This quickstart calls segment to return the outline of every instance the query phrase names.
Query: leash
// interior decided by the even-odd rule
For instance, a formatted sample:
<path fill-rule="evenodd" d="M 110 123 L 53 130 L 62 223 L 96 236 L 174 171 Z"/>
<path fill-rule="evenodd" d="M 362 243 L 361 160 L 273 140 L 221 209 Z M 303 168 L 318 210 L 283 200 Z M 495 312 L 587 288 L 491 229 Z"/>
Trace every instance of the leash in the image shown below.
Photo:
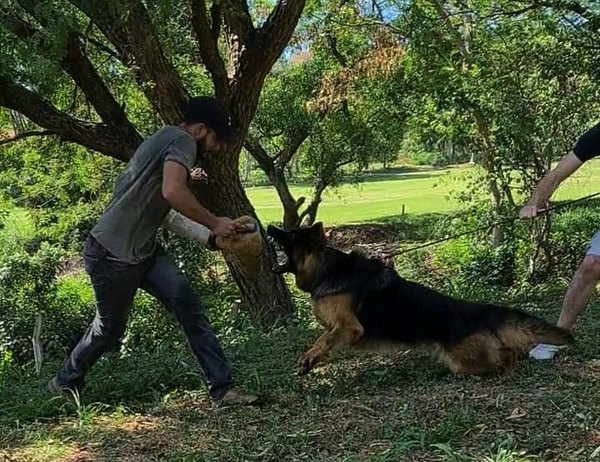
<path fill-rule="evenodd" d="M 522 219 L 517 216 L 508 218 L 483 226 L 442 238 L 438 239 L 411 247 L 386 254 L 386 256 L 391 257 L 398 256 L 424 248 L 436 245 L 440 243 L 448 241 L 483 231 L 496 226 L 512 223 Z M 538 210 L 538 216 L 543 215 L 574 204 L 583 202 L 600 195 L 600 191 L 584 197 L 563 203 L 547 208 Z"/>

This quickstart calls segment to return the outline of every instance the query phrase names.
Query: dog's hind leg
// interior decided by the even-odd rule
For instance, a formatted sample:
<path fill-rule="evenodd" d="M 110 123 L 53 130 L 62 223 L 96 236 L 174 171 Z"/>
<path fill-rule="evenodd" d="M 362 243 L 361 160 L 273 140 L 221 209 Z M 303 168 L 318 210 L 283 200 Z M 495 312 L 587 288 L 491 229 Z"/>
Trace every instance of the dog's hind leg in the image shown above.
<path fill-rule="evenodd" d="M 478 333 L 470 336 L 464 339 L 457 344 L 449 347 L 442 348 L 438 355 L 449 367 L 454 373 L 468 375 L 480 375 L 492 372 L 498 368 L 501 364 L 500 351 L 501 344 L 497 339 L 490 335 L 482 333 Z"/>
<path fill-rule="evenodd" d="M 500 356 L 500 360 L 501 366 L 503 370 L 506 375 L 511 375 L 514 371 L 518 358 L 518 350 L 511 348 L 507 347 L 503 347 L 499 349 Z"/>
<path fill-rule="evenodd" d="M 313 307 L 315 314 L 320 321 L 327 329 L 316 341 L 310 349 L 302 355 L 299 361 L 299 365 L 298 374 L 302 375 L 308 372 L 329 352 L 351 344 L 357 341 L 364 334 L 364 329 L 356 317 L 353 311 L 353 302 L 351 294 L 342 294 L 338 295 L 325 297 L 313 302 Z"/>

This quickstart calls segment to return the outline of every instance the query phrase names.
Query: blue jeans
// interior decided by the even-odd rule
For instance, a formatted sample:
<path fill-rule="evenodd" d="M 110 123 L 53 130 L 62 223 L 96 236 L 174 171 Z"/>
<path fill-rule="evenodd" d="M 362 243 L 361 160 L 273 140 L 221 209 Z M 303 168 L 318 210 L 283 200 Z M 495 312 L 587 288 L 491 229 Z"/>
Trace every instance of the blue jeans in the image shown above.
<path fill-rule="evenodd" d="M 84 258 L 86 270 L 90 277 L 95 293 L 97 309 L 94 320 L 72 352 L 57 376 L 57 380 L 61 386 L 70 388 L 83 386 L 83 380 L 86 373 L 105 351 L 119 346 L 126 327 L 129 311 L 138 288 L 141 288 L 155 297 L 174 315 L 182 329 L 207 381 L 209 396 L 214 399 L 218 399 L 232 386 L 231 369 L 217 338 L 205 315 L 201 304 L 185 276 L 166 253 L 160 247 L 153 257 L 139 264 L 127 264 L 115 258 L 90 235 L 85 245 Z"/>

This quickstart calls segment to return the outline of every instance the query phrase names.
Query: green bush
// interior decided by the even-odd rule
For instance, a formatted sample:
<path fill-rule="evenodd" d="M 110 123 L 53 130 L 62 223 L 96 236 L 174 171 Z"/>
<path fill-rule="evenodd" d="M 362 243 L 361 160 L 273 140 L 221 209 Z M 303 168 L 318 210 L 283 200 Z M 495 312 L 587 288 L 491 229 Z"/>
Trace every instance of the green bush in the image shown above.
<path fill-rule="evenodd" d="M 58 355 L 62 356 L 74 346 L 91 321 L 95 310 L 95 302 L 92 288 L 87 277 L 82 274 L 75 274 L 61 278 L 57 281 L 55 294 L 45 311 L 43 340 L 46 354 L 50 356 Z"/>
<path fill-rule="evenodd" d="M 513 245 L 508 243 L 495 248 L 484 241 L 472 241 L 466 238 L 447 242 L 433 247 L 428 251 L 426 275 L 436 275 L 437 283 L 442 283 L 454 290 L 455 287 L 471 287 L 504 288 L 512 286 L 516 280 L 515 269 L 516 265 Z"/>
<path fill-rule="evenodd" d="M 64 251 L 56 247 L 46 245 L 42 245 L 37 253 L 31 255 L 24 252 L 18 252 L 0 259 L 0 317 L 2 324 L 0 331 L 0 351 L 11 351 L 17 359 L 25 356 L 30 350 L 30 339 L 33 329 L 37 313 L 47 310 L 54 300 L 57 289 L 56 273 L 61 260 L 65 255 Z"/>
<path fill-rule="evenodd" d="M 442 152 L 438 151 L 433 151 L 417 150 L 419 151 L 411 152 L 409 155 L 410 162 L 415 165 L 427 165 L 436 167 L 440 167 L 447 166 L 449 162 L 448 158 Z"/>
<path fill-rule="evenodd" d="M 489 230 L 455 239 L 427 248 L 417 254 L 405 255 L 398 259 L 397 267 L 409 277 L 460 295 L 472 292 L 493 291 L 501 295 L 503 291 L 524 289 L 534 284 L 545 284 L 565 278 L 569 280 L 581 262 L 590 239 L 600 228 L 600 208 L 594 203 L 562 210 L 553 213 L 548 244 L 552 265 L 547 267 L 547 260 L 536 260 L 534 273 L 530 272 L 531 259 L 535 254 L 535 244 L 529 236 L 531 227 L 542 222 L 510 222 L 506 229 L 503 244 L 495 248 L 491 245 Z M 470 213 L 461 215 L 456 220 L 447 220 L 444 225 L 444 235 L 453 235 L 481 227 L 491 221 L 485 209 L 474 209 Z"/>
<path fill-rule="evenodd" d="M 98 207 L 98 204 L 81 202 L 59 209 L 44 209 L 38 210 L 33 213 L 33 217 L 38 230 L 35 238 L 31 239 L 28 247 L 33 250 L 37 249 L 42 242 L 48 242 L 59 245 L 64 248 L 79 251 L 81 250 L 83 242 L 97 221 L 101 211 Z"/>
<path fill-rule="evenodd" d="M 600 207 L 596 204 L 588 204 L 588 205 L 566 210 L 559 214 L 555 215 L 552 225 L 550 235 L 550 243 L 552 250 L 553 261 L 557 263 L 555 270 L 559 272 L 562 276 L 571 277 L 583 258 L 590 240 L 594 234 L 600 230 Z"/>

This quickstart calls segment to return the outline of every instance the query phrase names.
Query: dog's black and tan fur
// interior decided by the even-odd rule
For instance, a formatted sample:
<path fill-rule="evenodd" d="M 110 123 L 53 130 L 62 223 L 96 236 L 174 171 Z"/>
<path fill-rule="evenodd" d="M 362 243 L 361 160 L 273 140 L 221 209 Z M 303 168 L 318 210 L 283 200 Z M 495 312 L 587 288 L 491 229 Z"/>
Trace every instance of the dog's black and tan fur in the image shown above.
<path fill-rule="evenodd" d="M 533 344 L 540 342 L 558 345 L 567 344 L 571 339 L 569 332 L 554 326 L 539 318 L 520 310 L 488 304 L 479 304 L 451 298 L 424 286 L 401 278 L 395 271 L 378 260 L 367 258 L 357 253 L 345 253 L 326 245 L 322 224 L 318 223 L 312 227 L 286 232 L 270 225 L 268 233 L 285 254 L 287 261 L 276 269 L 280 272 L 292 272 L 299 288 L 311 295 L 315 315 L 326 330 L 300 359 L 299 374 L 307 373 L 330 351 L 362 341 L 382 341 L 426 348 L 448 365 L 453 372 L 463 374 L 481 374 L 497 370 L 512 371 L 518 356 Z"/>

